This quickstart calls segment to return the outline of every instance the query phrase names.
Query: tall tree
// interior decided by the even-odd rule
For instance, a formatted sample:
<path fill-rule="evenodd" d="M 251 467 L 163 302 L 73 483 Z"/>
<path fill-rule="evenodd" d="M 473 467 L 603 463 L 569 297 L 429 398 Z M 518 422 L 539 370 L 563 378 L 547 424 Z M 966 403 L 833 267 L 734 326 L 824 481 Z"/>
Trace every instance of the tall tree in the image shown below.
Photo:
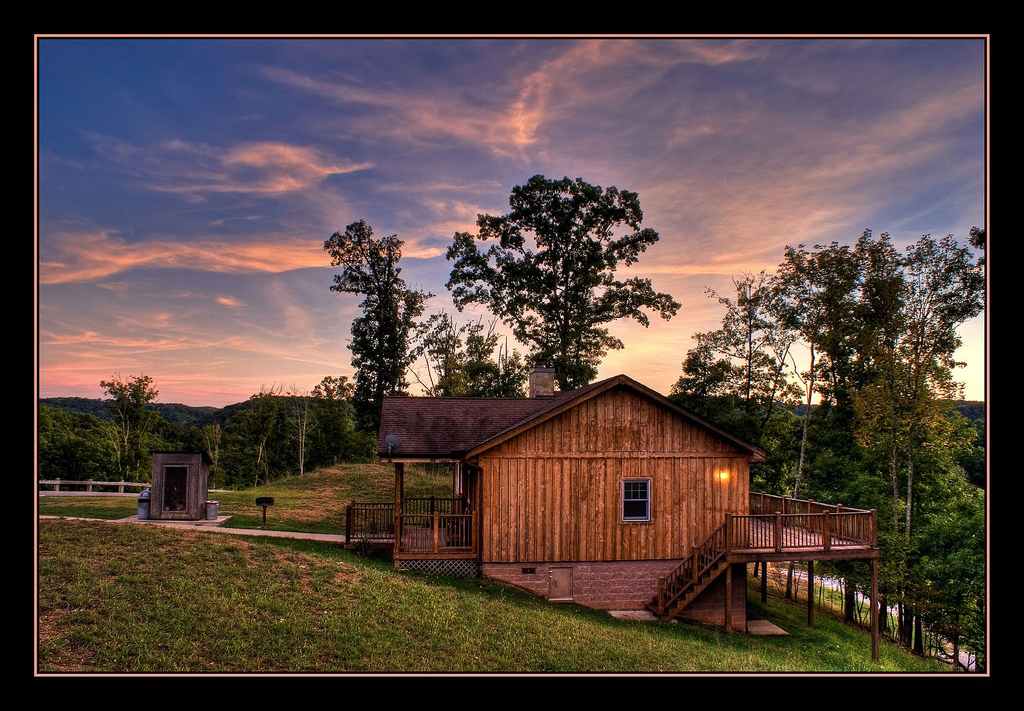
<path fill-rule="evenodd" d="M 101 381 L 100 385 L 110 400 L 109 405 L 116 430 L 120 464 L 123 468 L 121 474 L 135 480 L 139 477 L 146 478 L 149 470 L 148 464 L 145 460 L 147 448 L 147 439 L 157 416 L 148 406 L 160 393 L 154 386 L 153 379 L 147 375 L 130 376 L 124 381 L 116 374 L 109 380 Z"/>
<path fill-rule="evenodd" d="M 482 319 L 458 325 L 445 311 L 430 316 L 419 330 L 414 350 L 423 365 L 424 374 L 411 370 L 426 394 L 433 397 L 457 396 L 474 397 L 520 397 L 528 376 L 528 368 L 516 350 L 509 353 L 508 346 L 494 330 L 496 319 L 485 326 Z"/>
<path fill-rule="evenodd" d="M 341 293 L 357 294 L 364 298 L 360 303 L 361 314 L 353 320 L 351 341 L 352 363 L 356 370 L 354 401 L 362 428 L 375 432 L 379 426 L 380 410 L 385 396 L 404 392 L 407 387 L 406 371 L 413 358 L 410 341 L 416 320 L 422 314 L 425 301 L 433 295 L 423 291 L 409 289 L 401 275 L 402 240 L 393 234 L 378 239 L 365 221 L 360 220 L 347 226 L 344 232 L 335 232 L 323 245 L 330 256 L 332 266 L 342 266 L 342 273 L 334 275 L 331 290 Z"/>
<path fill-rule="evenodd" d="M 748 274 L 733 280 L 734 298 L 720 295 L 711 288 L 705 292 L 725 307 L 721 327 L 713 331 L 696 334 L 697 345 L 687 353 L 683 374 L 672 390 L 676 394 L 706 397 L 711 393 L 734 398 L 744 411 L 746 422 L 742 425 L 743 435 L 758 443 L 779 401 L 788 402 L 798 395 L 788 377 L 789 354 L 798 334 L 790 325 L 782 308 L 782 300 L 774 279 L 762 270 L 758 275 Z"/>
<path fill-rule="evenodd" d="M 531 364 L 554 366 L 559 387 L 566 391 L 586 384 L 596 376 L 598 366 L 609 349 L 623 349 L 623 342 L 610 334 L 607 325 L 628 317 L 648 327 L 647 308 L 667 320 L 677 313 L 681 305 L 668 294 L 656 292 L 649 279 L 634 277 L 623 280 L 616 278 L 616 269 L 636 263 L 643 252 L 660 239 L 656 230 L 641 227 L 643 218 L 637 193 L 592 185 L 579 178 L 554 180 L 538 175 L 511 191 L 509 213 L 500 216 L 480 215 L 477 220 L 478 234 L 456 233 L 446 256 L 454 265 L 447 285 L 459 310 L 469 304 L 482 304 L 511 328 L 516 339 L 529 346 Z M 613 234 L 621 225 L 627 229 L 623 236 Z M 491 246 L 482 252 L 479 244 L 491 240 Z"/>
<path fill-rule="evenodd" d="M 311 398 L 310 393 L 299 390 L 293 385 L 288 394 L 290 408 L 289 419 L 296 449 L 296 459 L 298 466 L 298 472 L 300 476 L 304 475 L 308 452 L 307 444 L 311 430 L 316 426 L 316 422 L 311 405 Z"/>
<path fill-rule="evenodd" d="M 220 466 L 220 455 L 222 436 L 222 428 L 219 422 L 212 422 L 203 426 L 202 433 L 204 448 L 211 460 L 210 472 L 214 483 L 223 484 Z"/>

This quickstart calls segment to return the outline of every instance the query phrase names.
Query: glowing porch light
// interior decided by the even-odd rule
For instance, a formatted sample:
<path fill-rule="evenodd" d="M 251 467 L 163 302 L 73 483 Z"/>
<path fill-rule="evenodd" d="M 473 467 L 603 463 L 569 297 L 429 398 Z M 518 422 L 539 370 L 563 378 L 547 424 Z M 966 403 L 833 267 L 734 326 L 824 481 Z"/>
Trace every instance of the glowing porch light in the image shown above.
<path fill-rule="evenodd" d="M 724 470 L 723 470 L 718 473 L 718 477 L 720 481 L 724 482 L 728 480 L 730 475 L 728 471 Z"/>

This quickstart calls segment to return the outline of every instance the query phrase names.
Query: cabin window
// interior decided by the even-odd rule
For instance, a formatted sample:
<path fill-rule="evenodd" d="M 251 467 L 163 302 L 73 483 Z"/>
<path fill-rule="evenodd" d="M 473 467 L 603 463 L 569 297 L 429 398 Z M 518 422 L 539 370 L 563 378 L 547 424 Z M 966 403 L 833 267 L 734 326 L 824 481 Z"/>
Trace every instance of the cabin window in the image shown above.
<path fill-rule="evenodd" d="M 643 522 L 651 520 L 651 479 L 646 478 L 642 479 L 627 479 L 622 481 L 622 521 Z"/>

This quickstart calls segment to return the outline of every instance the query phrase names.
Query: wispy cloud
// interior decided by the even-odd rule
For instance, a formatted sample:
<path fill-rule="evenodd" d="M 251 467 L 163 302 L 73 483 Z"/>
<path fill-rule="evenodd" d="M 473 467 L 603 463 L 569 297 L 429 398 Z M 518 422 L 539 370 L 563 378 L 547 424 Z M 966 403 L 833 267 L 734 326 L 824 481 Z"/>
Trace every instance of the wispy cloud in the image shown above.
<path fill-rule="evenodd" d="M 441 137 L 483 147 L 500 156 L 523 156 L 525 150 L 539 143 L 544 125 L 565 117 L 580 105 L 594 105 L 636 92 L 653 83 L 672 67 L 692 63 L 715 65 L 744 61 L 765 55 L 766 47 L 743 42 L 678 42 L 652 47 L 650 43 L 635 41 L 594 41 L 570 43 L 563 52 L 524 72 L 518 64 L 499 85 L 491 87 L 495 95 L 484 103 L 479 97 L 452 89 L 374 86 L 370 87 L 339 74 L 314 75 L 276 66 L 263 66 L 262 75 L 278 84 L 315 95 L 341 105 L 360 105 L 380 110 L 367 118 L 353 117 L 348 120 L 363 133 L 428 145 Z M 628 84 L 602 81 L 602 72 L 621 64 L 637 69 Z"/>
<path fill-rule="evenodd" d="M 46 235 L 47 249 L 52 255 L 41 262 L 41 284 L 60 284 L 96 280 L 133 269 L 182 269 L 221 273 L 280 273 L 298 269 L 330 266 L 330 261 L 323 249 L 323 239 L 298 237 L 291 235 L 246 236 L 244 240 L 219 238 L 201 239 L 185 242 L 168 238 L 132 242 L 109 230 L 67 231 Z M 411 259 L 436 257 L 444 251 L 439 247 L 408 241 L 403 254 Z"/>
<path fill-rule="evenodd" d="M 218 304 L 231 308 L 239 308 L 245 305 L 240 300 L 234 297 L 225 295 L 218 295 L 215 300 Z"/>
<path fill-rule="evenodd" d="M 222 147 L 176 139 L 165 141 L 153 146 L 139 146 L 105 135 L 89 134 L 94 147 L 101 156 L 140 177 L 147 188 L 155 191 L 180 194 L 198 200 L 211 193 L 227 193 L 272 196 L 292 193 L 310 188 L 329 176 L 359 172 L 373 168 L 373 163 L 341 160 L 313 147 L 279 142 L 252 142 Z"/>

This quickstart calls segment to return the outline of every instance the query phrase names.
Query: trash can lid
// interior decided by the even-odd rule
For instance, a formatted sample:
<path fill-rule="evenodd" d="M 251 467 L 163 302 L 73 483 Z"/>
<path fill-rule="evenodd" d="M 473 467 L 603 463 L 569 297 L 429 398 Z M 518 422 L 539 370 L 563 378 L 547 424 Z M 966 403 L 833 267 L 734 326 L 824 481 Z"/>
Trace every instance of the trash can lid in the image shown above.
<path fill-rule="evenodd" d="M 142 499 L 146 499 L 150 498 L 150 488 L 146 488 L 140 493 L 139 498 Z"/>

